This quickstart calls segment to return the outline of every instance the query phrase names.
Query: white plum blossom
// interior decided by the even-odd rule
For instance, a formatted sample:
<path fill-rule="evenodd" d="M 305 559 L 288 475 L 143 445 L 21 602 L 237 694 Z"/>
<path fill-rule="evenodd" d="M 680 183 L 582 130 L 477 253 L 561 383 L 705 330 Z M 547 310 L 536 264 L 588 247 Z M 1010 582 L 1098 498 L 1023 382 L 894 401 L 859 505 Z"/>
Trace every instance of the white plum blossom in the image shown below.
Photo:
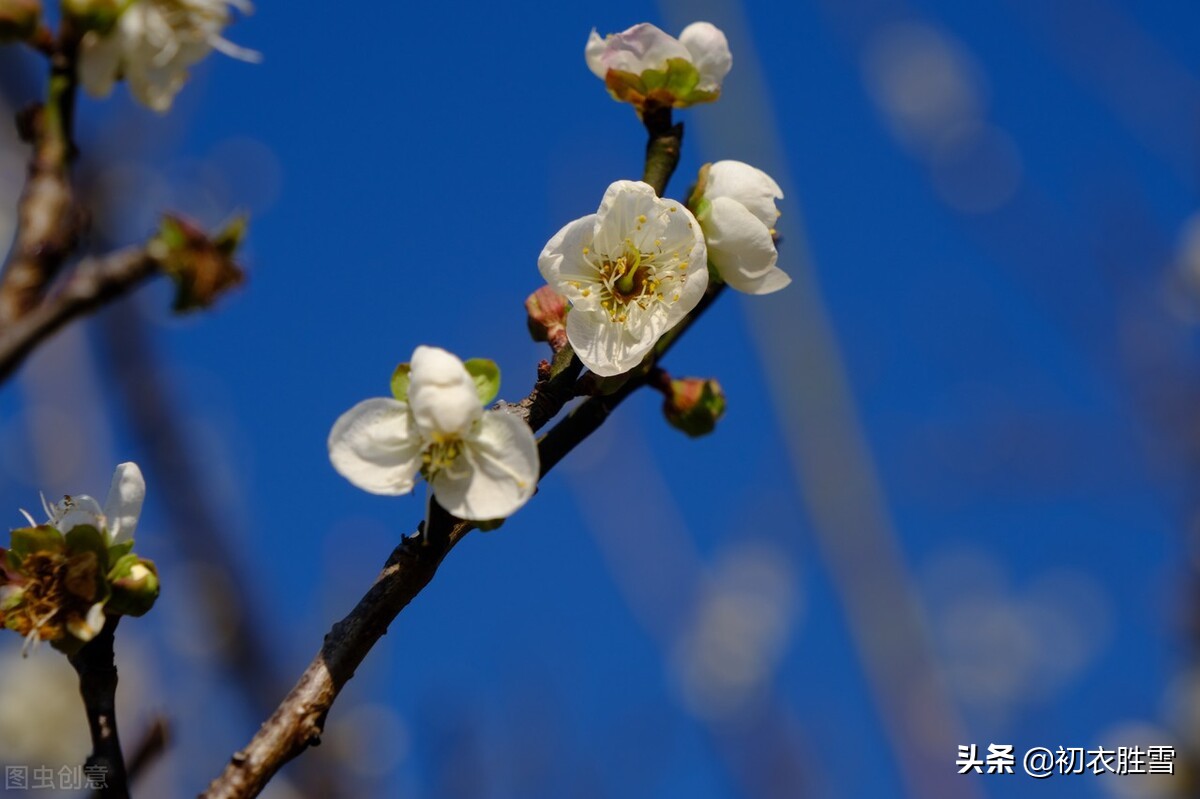
<path fill-rule="evenodd" d="M 657 197 L 653 188 L 644 182 L 618 181 L 609 186 L 597 212 L 567 224 L 547 243 L 539 258 L 539 270 L 550 285 L 572 302 L 566 325 L 567 338 L 583 364 L 598 376 L 619 375 L 637 366 L 660 338 L 697 306 L 708 284 L 705 242 L 695 218 L 682 203 Z"/>
<path fill-rule="evenodd" d="M 739 291 L 751 294 L 769 294 L 790 285 L 791 278 L 776 265 L 778 255 L 775 243 L 775 224 L 779 214 L 774 201 L 783 198 L 783 192 L 775 181 L 763 171 L 739 161 L 723 160 L 707 166 L 701 173 L 699 198 L 693 198 L 693 207 L 707 243 L 709 262 L 724 282 Z"/>
<path fill-rule="evenodd" d="M 719 96 L 723 80 L 731 69 L 732 58 L 724 32 L 708 22 L 695 22 L 685 28 L 677 40 L 650 23 L 640 23 L 622 32 L 602 37 L 593 29 L 585 49 L 585 57 L 590 70 L 604 81 L 616 99 L 631 102 L 641 107 L 647 98 L 667 106 L 681 107 L 714 100 Z"/>
<path fill-rule="evenodd" d="M 437 501 L 448 512 L 464 520 L 485 521 L 507 518 L 534 494 L 539 472 L 538 446 L 529 425 L 514 415 L 500 410 L 484 410 L 474 380 L 460 359 L 443 349 L 419 345 L 412 355 L 405 398 L 372 398 L 355 405 L 335 422 L 327 442 L 333 468 L 357 487 L 374 494 L 399 495 L 411 492 L 418 476 L 425 476 Z"/>
<path fill-rule="evenodd" d="M 230 23 L 232 6 L 247 15 L 254 9 L 248 0 L 131 0 L 108 31 L 91 30 L 83 36 L 79 54 L 79 78 L 85 89 L 95 97 L 107 97 L 117 79 L 126 79 L 135 98 L 155 111 L 166 112 L 188 77 L 188 70 L 214 50 L 241 60 L 255 62 L 261 59 L 259 53 L 236 46 L 222 36 L 223 29 Z"/>
<path fill-rule="evenodd" d="M 65 535 L 77 526 L 89 526 L 106 535 L 109 545 L 121 544 L 132 539 L 139 520 L 145 496 L 145 480 L 137 463 L 125 462 L 116 467 L 104 508 L 90 495 L 67 496 L 53 505 L 43 502 L 43 507 L 49 519 L 48 523 Z M 26 513 L 26 518 L 34 525 L 33 519 Z"/>

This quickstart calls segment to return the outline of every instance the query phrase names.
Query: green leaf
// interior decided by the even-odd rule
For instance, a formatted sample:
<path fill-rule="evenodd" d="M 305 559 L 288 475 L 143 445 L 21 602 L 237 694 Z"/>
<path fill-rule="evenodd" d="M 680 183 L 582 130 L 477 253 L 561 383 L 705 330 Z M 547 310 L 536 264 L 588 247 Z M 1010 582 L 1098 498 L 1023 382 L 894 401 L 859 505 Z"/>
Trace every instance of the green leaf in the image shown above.
<path fill-rule="evenodd" d="M 66 534 L 65 539 L 67 550 L 72 554 L 88 551 L 93 552 L 96 556 L 101 570 L 106 568 L 108 556 L 108 544 L 106 536 L 94 527 L 90 525 L 77 525 Z"/>
<path fill-rule="evenodd" d="M 391 389 L 394 397 L 401 402 L 407 402 L 410 380 L 411 365 L 408 363 L 401 363 L 396 368 L 391 379 Z"/>
<path fill-rule="evenodd" d="M 473 379 L 476 387 L 477 393 L 481 403 L 486 406 L 492 403 L 498 395 L 500 386 L 500 371 L 496 363 L 488 359 L 470 359 L 463 364 Z"/>
<path fill-rule="evenodd" d="M 13 552 L 23 560 L 25 556 L 41 551 L 60 552 L 64 549 L 65 542 L 61 533 L 55 528 L 48 525 L 42 525 L 37 527 L 14 529 L 11 534 L 11 547 Z"/>
<path fill-rule="evenodd" d="M 134 544 L 134 540 L 130 539 L 120 543 L 109 547 L 107 553 L 107 563 L 114 564 L 132 551 Z"/>

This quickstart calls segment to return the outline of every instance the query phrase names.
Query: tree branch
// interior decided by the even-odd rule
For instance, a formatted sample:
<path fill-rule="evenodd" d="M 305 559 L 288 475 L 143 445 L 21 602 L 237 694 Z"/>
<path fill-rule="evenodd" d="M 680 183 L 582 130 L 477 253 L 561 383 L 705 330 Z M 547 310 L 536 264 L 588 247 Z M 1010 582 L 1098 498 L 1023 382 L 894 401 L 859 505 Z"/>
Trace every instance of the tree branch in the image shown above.
<path fill-rule="evenodd" d="M 245 748 L 235 753 L 221 775 L 212 782 L 200 799 L 248 799 L 257 796 L 281 767 L 320 741 L 326 717 L 342 688 L 394 619 L 429 584 L 445 556 L 476 524 L 455 518 L 432 501 L 428 520 L 394 549 L 372 587 L 349 614 L 327 633 L 321 650 L 286 697 Z M 712 284 L 697 308 L 662 338 L 651 357 L 613 394 L 589 397 L 556 425 L 538 442 L 542 476 L 549 472 L 562 458 L 595 431 L 622 401 L 646 383 L 654 365 L 719 296 L 724 286 Z M 528 397 L 516 404 L 499 403 L 500 408 L 523 417 L 535 432 L 552 420 L 575 395 L 580 363 L 568 347 L 557 353 L 554 364 L 541 363 L 538 380 Z M 670 108 L 645 122 L 650 136 L 647 149 L 646 178 L 661 196 L 677 163 L 683 131 L 682 125 L 671 125 Z"/>
<path fill-rule="evenodd" d="M 8 378 L 36 346 L 71 320 L 94 310 L 109 301 L 128 292 L 161 269 L 161 263 L 148 245 L 120 250 L 103 257 L 86 260 L 76 267 L 59 292 L 45 300 L 16 320 L 0 325 L 0 382 Z"/>
<path fill-rule="evenodd" d="M 72 132 L 76 92 L 76 38 L 66 30 L 50 54 L 51 70 L 47 103 L 21 115 L 20 125 L 23 135 L 32 145 L 28 179 L 18 209 L 18 229 L 10 260 L 0 280 L 0 325 L 7 327 L 35 307 L 62 264 L 75 247 L 83 224 L 83 216 L 77 204 L 71 184 L 70 167 L 75 155 Z"/>
<path fill-rule="evenodd" d="M 104 783 L 98 794 L 104 799 L 129 799 L 128 782 L 118 734 L 115 706 L 115 696 L 118 678 L 114 660 L 114 632 L 120 617 L 108 617 L 101 632 L 68 659 L 80 678 L 80 691 L 86 709 L 93 747 L 84 767 L 97 769 Z"/>

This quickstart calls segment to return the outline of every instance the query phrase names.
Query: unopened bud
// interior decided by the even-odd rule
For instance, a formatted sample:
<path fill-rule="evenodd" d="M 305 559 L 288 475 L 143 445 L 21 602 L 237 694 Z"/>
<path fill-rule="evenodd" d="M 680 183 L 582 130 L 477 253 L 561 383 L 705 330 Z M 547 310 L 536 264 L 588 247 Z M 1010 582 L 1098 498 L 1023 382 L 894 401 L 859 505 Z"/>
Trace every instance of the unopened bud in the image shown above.
<path fill-rule="evenodd" d="M 32 37 L 36 31 L 41 20 L 42 9 L 40 0 L 0 0 L 0 44 L 17 41 L 23 41 Z"/>
<path fill-rule="evenodd" d="M 535 341 L 547 341 L 556 353 L 567 345 L 567 339 L 565 325 L 569 308 L 566 298 L 548 286 L 543 286 L 527 298 L 525 305 L 528 315 L 528 325 L 531 335 Z"/>
<path fill-rule="evenodd" d="M 131 553 L 120 559 L 110 573 L 112 596 L 108 604 L 109 613 L 133 616 L 142 616 L 153 606 L 159 595 L 160 585 L 156 567 L 152 561 L 142 559 Z"/>
<path fill-rule="evenodd" d="M 666 391 L 663 412 L 670 424 L 690 436 L 697 437 L 711 433 L 715 428 L 717 421 L 723 416 L 726 406 L 726 400 L 720 385 L 715 379 L 686 378 L 670 381 Z"/>

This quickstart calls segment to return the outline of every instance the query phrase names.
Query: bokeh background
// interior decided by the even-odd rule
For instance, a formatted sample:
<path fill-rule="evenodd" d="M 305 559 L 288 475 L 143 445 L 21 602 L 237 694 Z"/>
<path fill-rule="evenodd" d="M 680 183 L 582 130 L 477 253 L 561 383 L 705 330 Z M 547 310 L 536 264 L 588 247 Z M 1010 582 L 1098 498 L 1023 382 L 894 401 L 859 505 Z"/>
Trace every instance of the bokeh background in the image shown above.
<path fill-rule="evenodd" d="M 158 562 L 165 586 L 155 613 L 118 631 L 127 747 L 160 715 L 171 722 L 173 743 L 137 790 L 142 797 L 194 796 L 251 734 L 422 513 L 421 498 L 374 498 L 351 487 L 329 467 L 324 440 L 335 417 L 363 397 L 385 395 L 392 368 L 422 342 L 500 363 L 506 399 L 524 395 L 543 350 L 527 339 L 521 301 L 539 285 L 535 256 L 561 224 L 593 211 L 610 180 L 639 177 L 644 134 L 630 108 L 612 102 L 582 62 L 585 37 L 649 19 L 673 33 L 698 18 L 727 31 L 735 60 L 720 103 L 687 111 L 685 153 L 671 192 L 680 198 L 703 162 L 732 157 L 765 168 L 784 186 L 781 262 L 796 282 L 771 298 L 725 297 L 668 361 L 673 373 L 719 377 L 731 402 L 716 435 L 693 442 L 664 425 L 655 395 L 638 395 L 544 483 L 538 497 L 496 533 L 470 536 L 372 654 L 331 714 L 323 746 L 283 772 L 270 796 L 433 799 L 1184 796 L 1196 791 L 1183 776 L 956 776 L 958 744 L 1070 747 L 1175 745 L 1182 773 L 1200 742 L 1197 539 L 1200 481 L 1200 158 L 1200 7 L 1191 1 L 1065 0 L 714 2 L 335 4 L 299 0 L 264 4 L 227 36 L 266 55 L 260 66 L 211 57 L 164 118 L 134 105 L 122 86 L 111 101 L 80 103 L 80 182 L 93 198 L 93 249 L 144 240 L 162 210 L 179 210 L 210 226 L 248 210 L 250 283 L 209 314 L 175 319 L 162 281 L 55 338 L 0 390 L 0 505 L 12 525 L 45 494 L 104 493 L 115 462 L 139 460 L 150 484 L 138 549 Z M 0 643 L 0 761 L 55 765 L 80 760 L 88 745 L 68 666 L 49 648 L 22 662 L 16 635 Z M 4 116 L 39 96 L 42 66 L 32 53 L 5 52 L 0 67 Z M 9 241 L 26 152 L 0 125 L 0 243 Z"/>

